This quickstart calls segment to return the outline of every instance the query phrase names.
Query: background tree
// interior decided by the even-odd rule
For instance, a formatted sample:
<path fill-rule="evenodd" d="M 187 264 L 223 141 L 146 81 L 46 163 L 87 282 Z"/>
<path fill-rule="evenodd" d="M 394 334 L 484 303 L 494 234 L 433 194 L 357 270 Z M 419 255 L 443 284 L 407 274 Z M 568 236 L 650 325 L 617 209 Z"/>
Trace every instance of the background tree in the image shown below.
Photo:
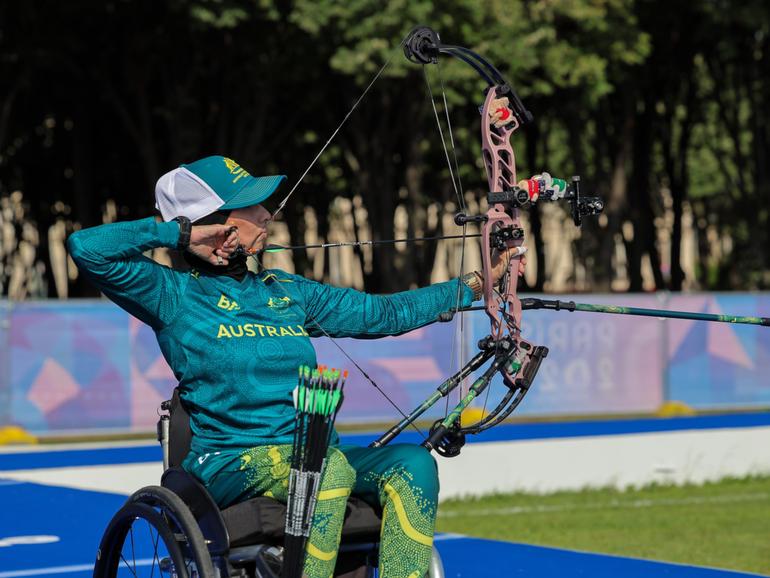
<path fill-rule="evenodd" d="M 537 121 L 514 137 L 521 177 L 546 170 L 557 175 L 583 174 L 584 186 L 607 199 L 606 214 L 576 232 L 561 209 L 547 206 L 528 215 L 533 260 L 527 278 L 536 290 L 759 289 L 768 287 L 768 140 L 768 8 L 758 0 L 734 6 L 725 2 L 671 0 L 479 1 L 331 0 L 111 0 L 97 5 L 41 1 L 0 5 L 0 288 L 9 297 L 93 295 L 64 256 L 63 239 L 74 229 L 116 219 L 138 218 L 152 213 L 156 177 L 178 164 L 209 154 L 229 154 L 257 174 L 285 173 L 293 185 L 384 62 L 390 65 L 288 203 L 276 233 L 284 242 L 301 243 L 310 238 L 344 240 L 456 233 L 451 217 L 463 203 L 483 211 L 485 180 L 478 152 L 478 107 L 483 85 L 467 67 L 450 61 L 424 71 L 404 59 L 398 43 L 417 22 L 433 25 L 447 42 L 473 47 L 496 64 L 521 94 Z M 320 279 L 388 293 L 459 273 L 460 245 L 444 242 L 330 253 L 317 250 L 277 256 L 270 261 Z M 424 74 L 431 83 L 437 113 L 449 143 L 442 88 L 446 89 L 461 192 L 458 199 L 439 137 Z M 478 266 L 477 244 L 467 242 L 464 268 Z"/>

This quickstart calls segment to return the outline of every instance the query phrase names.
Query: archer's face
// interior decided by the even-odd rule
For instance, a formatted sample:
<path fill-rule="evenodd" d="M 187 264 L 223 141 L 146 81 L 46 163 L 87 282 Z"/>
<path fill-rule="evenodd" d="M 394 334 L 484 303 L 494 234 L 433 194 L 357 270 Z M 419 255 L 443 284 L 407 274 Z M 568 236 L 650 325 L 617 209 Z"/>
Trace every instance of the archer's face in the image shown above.
<path fill-rule="evenodd" d="M 267 238 L 267 229 L 272 217 L 272 215 L 261 205 L 253 205 L 255 206 L 232 210 L 226 224 L 238 227 L 238 236 L 240 244 L 247 253 L 254 253 L 264 248 Z"/>

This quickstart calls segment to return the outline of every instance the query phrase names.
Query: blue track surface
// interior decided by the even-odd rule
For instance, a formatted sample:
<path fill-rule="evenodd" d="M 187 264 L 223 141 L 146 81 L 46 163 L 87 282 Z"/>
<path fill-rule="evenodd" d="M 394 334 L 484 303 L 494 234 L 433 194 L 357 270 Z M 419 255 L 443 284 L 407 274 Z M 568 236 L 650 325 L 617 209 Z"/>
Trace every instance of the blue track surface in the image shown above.
<path fill-rule="evenodd" d="M 0 503 L 2 507 L 0 518 L 0 578 L 19 578 L 25 576 L 50 576 L 76 578 L 90 576 L 90 571 L 102 531 L 112 515 L 125 502 L 125 497 L 113 494 L 62 488 L 0 479 Z M 443 557 L 447 578 L 525 577 L 532 578 L 608 578 L 612 577 L 641 578 L 662 576 L 676 578 L 733 578 L 753 576 L 749 574 L 525 545 L 462 537 L 444 536 L 437 538 L 437 545 Z M 10 537 L 37 536 L 47 543 L 9 545 Z"/>
<path fill-rule="evenodd" d="M 102 532 L 112 516 L 126 500 L 125 496 L 27 483 L 6 482 L 0 482 L 0 501 L 3 505 L 3 513 L 0 519 L 0 539 L 16 536 L 58 536 L 60 541 L 43 544 L 21 544 L 0 548 L 0 577 L 21 576 L 18 571 L 67 566 L 90 566 L 93 562 Z M 59 575 L 50 571 L 35 576 L 57 575 L 66 576 L 90 575 L 90 572 L 68 572 Z"/>
<path fill-rule="evenodd" d="M 19 578 L 26 576 L 89 577 L 101 534 L 113 514 L 125 502 L 126 496 L 102 492 L 81 490 L 4 479 L 0 472 L 0 578 Z M 608 578 L 622 577 L 723 578 L 756 576 L 750 574 L 486 540 L 456 536 L 437 537 L 437 545 L 444 561 L 447 578 L 527 577 L 532 578 Z M 770 424 L 770 411 L 754 413 L 667 419 L 634 419 L 564 423 L 525 424 L 501 426 L 471 440 L 475 442 L 650 433 L 663 431 L 755 427 Z M 160 461 L 161 453 L 157 443 L 137 446 L 5 453 L 0 453 L 0 471 L 36 470 L 96 465 L 113 465 Z M 343 435 L 342 443 L 367 445 L 375 435 Z M 401 441 L 420 441 L 413 432 L 404 432 Z"/>

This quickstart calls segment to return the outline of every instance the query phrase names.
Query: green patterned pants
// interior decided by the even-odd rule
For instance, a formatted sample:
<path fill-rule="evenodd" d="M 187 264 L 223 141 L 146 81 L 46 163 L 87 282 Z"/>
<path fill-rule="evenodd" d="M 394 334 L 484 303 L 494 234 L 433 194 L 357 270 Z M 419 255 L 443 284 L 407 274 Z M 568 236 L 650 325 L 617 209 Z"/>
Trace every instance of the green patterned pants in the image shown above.
<path fill-rule="evenodd" d="M 328 578 L 333 575 L 347 499 L 351 493 L 383 509 L 379 569 L 381 578 L 421 578 L 428 571 L 431 555 L 439 486 L 435 459 L 421 446 L 403 444 L 376 448 L 345 446 L 330 448 L 308 543 L 304 574 L 310 578 Z M 200 456 L 188 455 L 183 466 L 204 484 L 217 502 L 223 508 L 261 494 L 286 502 L 291 449 L 289 445 L 255 447 L 246 451 L 220 452 Z"/>

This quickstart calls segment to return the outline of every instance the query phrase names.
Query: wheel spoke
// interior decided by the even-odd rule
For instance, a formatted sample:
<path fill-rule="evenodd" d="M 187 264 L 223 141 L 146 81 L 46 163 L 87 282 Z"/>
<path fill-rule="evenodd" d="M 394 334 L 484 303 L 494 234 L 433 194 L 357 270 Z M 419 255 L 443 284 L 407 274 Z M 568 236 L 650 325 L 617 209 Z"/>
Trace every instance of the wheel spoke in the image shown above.
<path fill-rule="evenodd" d="M 158 565 L 160 568 L 160 562 L 158 556 L 158 544 L 160 537 L 159 532 L 153 540 L 153 527 L 148 523 L 150 533 L 151 541 L 153 541 L 153 556 L 151 570 L 150 578 L 153 578 L 156 560 L 158 561 Z"/>
<path fill-rule="evenodd" d="M 136 575 L 136 558 L 134 541 L 133 528 L 133 523 L 129 529 L 131 544 L 131 551 L 133 563 L 133 573 L 135 577 Z"/>
<path fill-rule="evenodd" d="M 135 567 L 135 565 L 133 570 L 124 556 L 121 552 L 120 556 L 121 560 L 125 563 L 126 568 L 132 573 L 135 578 L 138 578 L 136 572 Z"/>

